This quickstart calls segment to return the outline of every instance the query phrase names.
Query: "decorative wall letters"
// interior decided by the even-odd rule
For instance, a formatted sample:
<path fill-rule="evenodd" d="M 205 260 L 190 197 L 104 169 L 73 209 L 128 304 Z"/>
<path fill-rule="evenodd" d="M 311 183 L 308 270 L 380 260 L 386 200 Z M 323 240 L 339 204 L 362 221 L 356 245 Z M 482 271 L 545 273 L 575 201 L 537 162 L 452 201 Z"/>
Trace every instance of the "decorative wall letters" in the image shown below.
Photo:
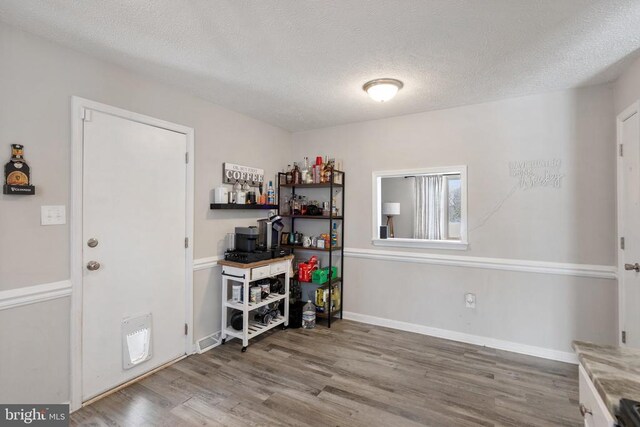
<path fill-rule="evenodd" d="M 560 173 L 561 159 L 552 159 L 550 160 L 516 161 L 509 162 L 509 176 L 518 178 L 518 184 L 521 189 L 530 189 L 536 187 L 542 187 L 561 188 L 561 179 L 565 176 Z"/>

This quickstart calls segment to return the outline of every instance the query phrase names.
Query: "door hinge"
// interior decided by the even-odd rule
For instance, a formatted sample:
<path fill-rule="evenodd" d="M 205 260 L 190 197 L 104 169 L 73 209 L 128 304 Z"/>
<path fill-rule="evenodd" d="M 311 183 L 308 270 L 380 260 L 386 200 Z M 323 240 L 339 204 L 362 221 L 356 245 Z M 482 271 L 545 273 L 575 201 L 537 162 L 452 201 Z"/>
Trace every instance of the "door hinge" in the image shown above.
<path fill-rule="evenodd" d="M 184 334 L 187 335 L 188 335 L 188 325 L 186 322 L 184 325 Z"/>
<path fill-rule="evenodd" d="M 187 163 L 188 165 L 189 161 L 189 154 L 187 151 L 185 154 L 185 163 Z"/>
<path fill-rule="evenodd" d="M 619 144 L 619 156 L 622 157 L 623 155 L 623 144 Z"/>
<path fill-rule="evenodd" d="M 622 343 L 626 343 L 627 341 L 627 336 L 626 331 L 622 331 L 621 333 L 621 337 Z"/>
<path fill-rule="evenodd" d="M 187 237 L 185 237 L 185 248 L 188 248 L 189 246 L 189 238 Z"/>
<path fill-rule="evenodd" d="M 626 238 L 622 237 L 620 239 L 620 249 L 624 250 L 625 248 L 625 239 Z"/>
<path fill-rule="evenodd" d="M 84 108 L 83 107 L 81 114 L 81 119 L 88 122 L 91 121 L 91 110 Z"/>

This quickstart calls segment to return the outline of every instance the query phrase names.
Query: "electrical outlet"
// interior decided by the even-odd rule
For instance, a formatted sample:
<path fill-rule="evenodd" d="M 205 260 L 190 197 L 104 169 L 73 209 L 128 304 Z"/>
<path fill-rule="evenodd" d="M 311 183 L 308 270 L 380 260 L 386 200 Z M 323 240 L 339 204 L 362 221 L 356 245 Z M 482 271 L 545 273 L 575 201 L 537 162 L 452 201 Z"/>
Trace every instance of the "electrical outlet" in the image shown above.
<path fill-rule="evenodd" d="M 465 304 L 466 308 L 470 308 L 475 309 L 476 305 L 476 295 L 472 293 L 466 293 L 465 296 Z"/>

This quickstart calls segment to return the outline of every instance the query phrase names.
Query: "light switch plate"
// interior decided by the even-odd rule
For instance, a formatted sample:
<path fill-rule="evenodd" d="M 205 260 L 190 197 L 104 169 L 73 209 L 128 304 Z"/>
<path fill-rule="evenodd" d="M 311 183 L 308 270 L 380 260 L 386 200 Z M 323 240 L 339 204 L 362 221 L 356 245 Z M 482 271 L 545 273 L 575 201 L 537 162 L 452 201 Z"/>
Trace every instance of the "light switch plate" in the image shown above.
<path fill-rule="evenodd" d="M 41 225 L 62 225 L 66 224 L 66 210 L 64 205 L 59 205 L 57 206 L 41 206 Z"/>

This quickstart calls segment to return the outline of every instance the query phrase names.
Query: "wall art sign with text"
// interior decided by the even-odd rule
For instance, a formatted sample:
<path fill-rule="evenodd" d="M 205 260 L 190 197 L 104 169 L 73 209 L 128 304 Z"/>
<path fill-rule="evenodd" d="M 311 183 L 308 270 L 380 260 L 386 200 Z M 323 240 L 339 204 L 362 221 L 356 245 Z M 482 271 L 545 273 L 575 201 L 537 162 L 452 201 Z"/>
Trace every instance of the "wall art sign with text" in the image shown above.
<path fill-rule="evenodd" d="M 229 163 L 223 163 L 223 183 L 229 184 L 233 184 L 237 181 L 241 184 L 247 183 L 251 186 L 258 186 L 264 182 L 264 170 L 256 168 L 245 166 Z"/>
<path fill-rule="evenodd" d="M 35 194 L 35 188 L 30 181 L 30 168 L 24 158 L 24 146 L 20 144 L 11 144 L 11 158 L 4 168 L 4 175 L 3 194 L 24 195 L 31 195 Z"/>
<path fill-rule="evenodd" d="M 561 188 L 561 182 L 564 175 L 560 172 L 561 164 L 561 159 L 552 159 L 548 160 L 513 161 L 509 163 L 509 175 L 518 179 L 518 184 L 521 189 L 529 189 L 537 187 L 542 187 Z"/>

